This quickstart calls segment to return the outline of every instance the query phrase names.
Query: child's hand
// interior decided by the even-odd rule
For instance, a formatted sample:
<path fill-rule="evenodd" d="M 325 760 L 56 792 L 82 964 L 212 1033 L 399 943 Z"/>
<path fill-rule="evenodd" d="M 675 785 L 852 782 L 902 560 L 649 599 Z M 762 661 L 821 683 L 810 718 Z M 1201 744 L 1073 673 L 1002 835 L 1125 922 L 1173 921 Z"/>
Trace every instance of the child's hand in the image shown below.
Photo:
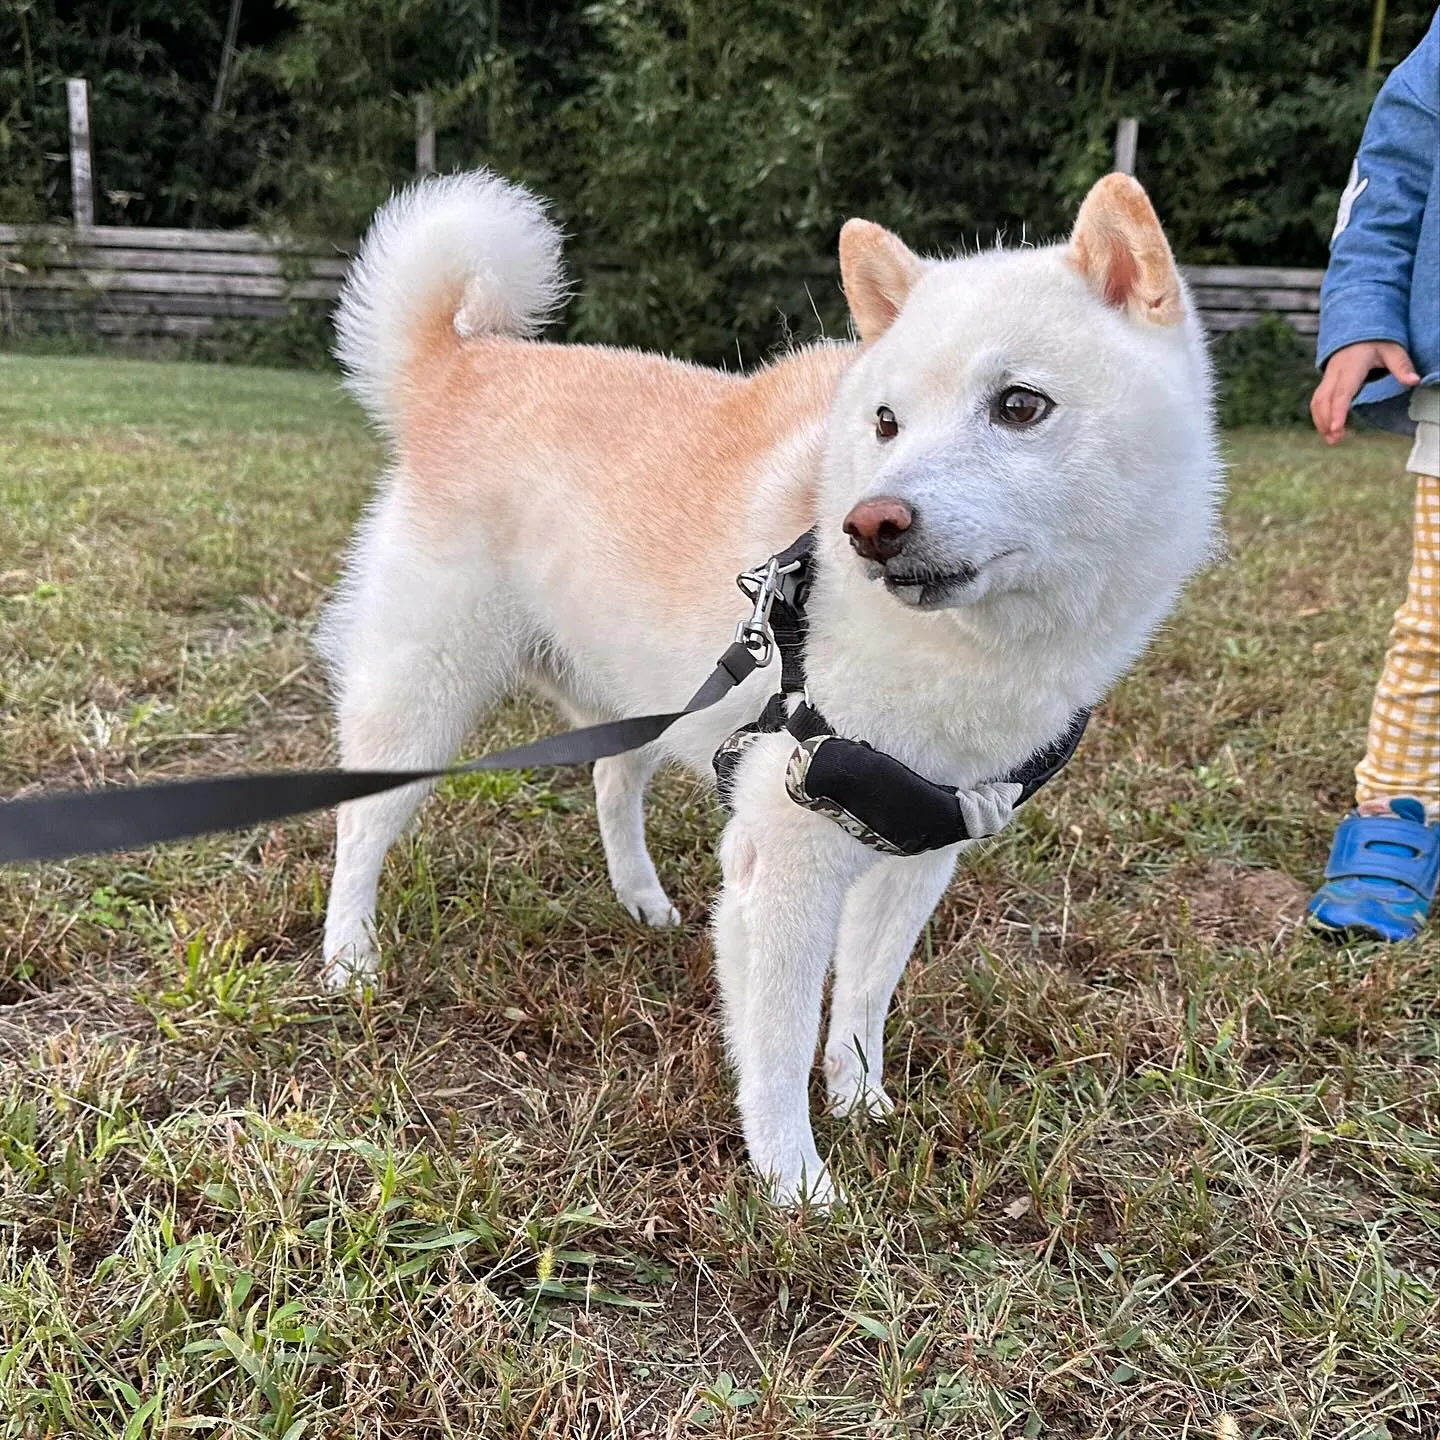
<path fill-rule="evenodd" d="M 1415 386 L 1420 380 L 1404 347 L 1390 341 L 1362 341 L 1339 349 L 1329 357 L 1321 380 L 1311 397 L 1310 412 L 1317 432 L 1332 446 L 1342 437 L 1350 404 L 1372 370 L 1385 369 L 1404 385 Z"/>

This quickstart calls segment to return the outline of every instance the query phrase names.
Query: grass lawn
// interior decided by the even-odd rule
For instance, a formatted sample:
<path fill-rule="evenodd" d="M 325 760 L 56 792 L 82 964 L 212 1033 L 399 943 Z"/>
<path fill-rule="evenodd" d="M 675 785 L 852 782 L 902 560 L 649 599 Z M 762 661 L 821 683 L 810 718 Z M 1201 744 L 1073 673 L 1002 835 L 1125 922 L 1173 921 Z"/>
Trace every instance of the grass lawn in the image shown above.
<path fill-rule="evenodd" d="M 1231 435 L 1230 560 L 1200 578 L 1173 624 L 1098 714 L 1075 762 L 954 885 L 903 981 L 891 1027 L 892 1124 L 821 1122 L 818 1139 L 854 1203 L 831 1216 L 771 1211 L 747 1174 L 719 1038 L 706 924 L 718 814 L 705 794 L 677 775 L 658 784 L 651 838 L 683 929 L 642 932 L 610 898 L 585 774 L 479 776 L 447 789 L 390 859 L 382 891 L 386 983 L 363 1003 L 320 993 L 315 974 L 333 816 L 119 858 L 0 873 L 0 1436 L 95 1437 L 868 1436 L 1426 1437 L 1440 1431 L 1440 935 L 1407 946 L 1338 948 L 1295 929 L 1343 806 L 1409 545 L 1403 442 L 1369 435 L 1327 452 L 1311 434 L 1279 430 Z M 282 372 L 0 356 L 0 791 L 328 759 L 325 689 L 306 639 L 381 452 L 327 378 Z M 476 743 L 531 734 L 552 719 L 515 704 Z"/>

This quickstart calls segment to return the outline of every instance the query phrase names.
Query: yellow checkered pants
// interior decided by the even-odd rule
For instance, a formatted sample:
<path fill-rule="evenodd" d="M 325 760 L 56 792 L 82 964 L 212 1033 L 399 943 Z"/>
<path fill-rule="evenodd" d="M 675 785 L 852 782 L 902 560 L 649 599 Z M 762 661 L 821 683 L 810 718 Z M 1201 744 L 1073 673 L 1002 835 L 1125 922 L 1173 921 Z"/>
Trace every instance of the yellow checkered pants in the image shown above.
<path fill-rule="evenodd" d="M 1368 731 L 1366 756 L 1356 768 L 1357 801 L 1409 795 L 1423 800 L 1432 819 L 1440 812 L 1440 477 L 1417 472 L 1414 520 L 1414 547 L 1406 600 L 1395 614 L 1383 673 L 1374 697 Z"/>

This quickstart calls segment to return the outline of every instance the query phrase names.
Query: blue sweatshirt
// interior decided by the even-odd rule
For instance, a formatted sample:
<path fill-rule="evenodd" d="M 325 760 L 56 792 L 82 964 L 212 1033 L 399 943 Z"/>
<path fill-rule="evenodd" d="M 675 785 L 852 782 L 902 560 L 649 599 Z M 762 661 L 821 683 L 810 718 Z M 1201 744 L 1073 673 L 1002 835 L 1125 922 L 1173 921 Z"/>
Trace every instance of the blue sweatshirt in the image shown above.
<path fill-rule="evenodd" d="M 1372 107 L 1339 209 L 1328 266 L 1321 289 L 1317 360 L 1321 368 L 1334 351 L 1361 340 L 1385 340 L 1404 345 L 1424 386 L 1440 385 L 1440 15 L 1439 11 L 1418 47 L 1389 74 Z M 1364 386 L 1353 403 L 1365 420 L 1390 430 L 1414 431 L 1407 415 L 1408 389 L 1388 374 Z"/>

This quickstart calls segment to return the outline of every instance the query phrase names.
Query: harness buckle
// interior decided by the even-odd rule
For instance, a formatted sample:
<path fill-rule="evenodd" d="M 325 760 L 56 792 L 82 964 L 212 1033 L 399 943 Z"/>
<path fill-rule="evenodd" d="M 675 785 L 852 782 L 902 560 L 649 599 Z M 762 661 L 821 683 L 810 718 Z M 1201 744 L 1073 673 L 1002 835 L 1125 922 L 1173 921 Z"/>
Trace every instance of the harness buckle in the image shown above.
<path fill-rule="evenodd" d="M 750 652 L 759 668 L 767 667 L 774 653 L 775 643 L 769 620 L 774 601 L 781 592 L 783 579 L 799 571 L 803 562 L 797 558 L 782 566 L 778 556 L 772 556 L 764 565 L 744 572 L 737 577 L 737 585 L 752 602 L 752 613 L 736 625 L 735 640 Z"/>

